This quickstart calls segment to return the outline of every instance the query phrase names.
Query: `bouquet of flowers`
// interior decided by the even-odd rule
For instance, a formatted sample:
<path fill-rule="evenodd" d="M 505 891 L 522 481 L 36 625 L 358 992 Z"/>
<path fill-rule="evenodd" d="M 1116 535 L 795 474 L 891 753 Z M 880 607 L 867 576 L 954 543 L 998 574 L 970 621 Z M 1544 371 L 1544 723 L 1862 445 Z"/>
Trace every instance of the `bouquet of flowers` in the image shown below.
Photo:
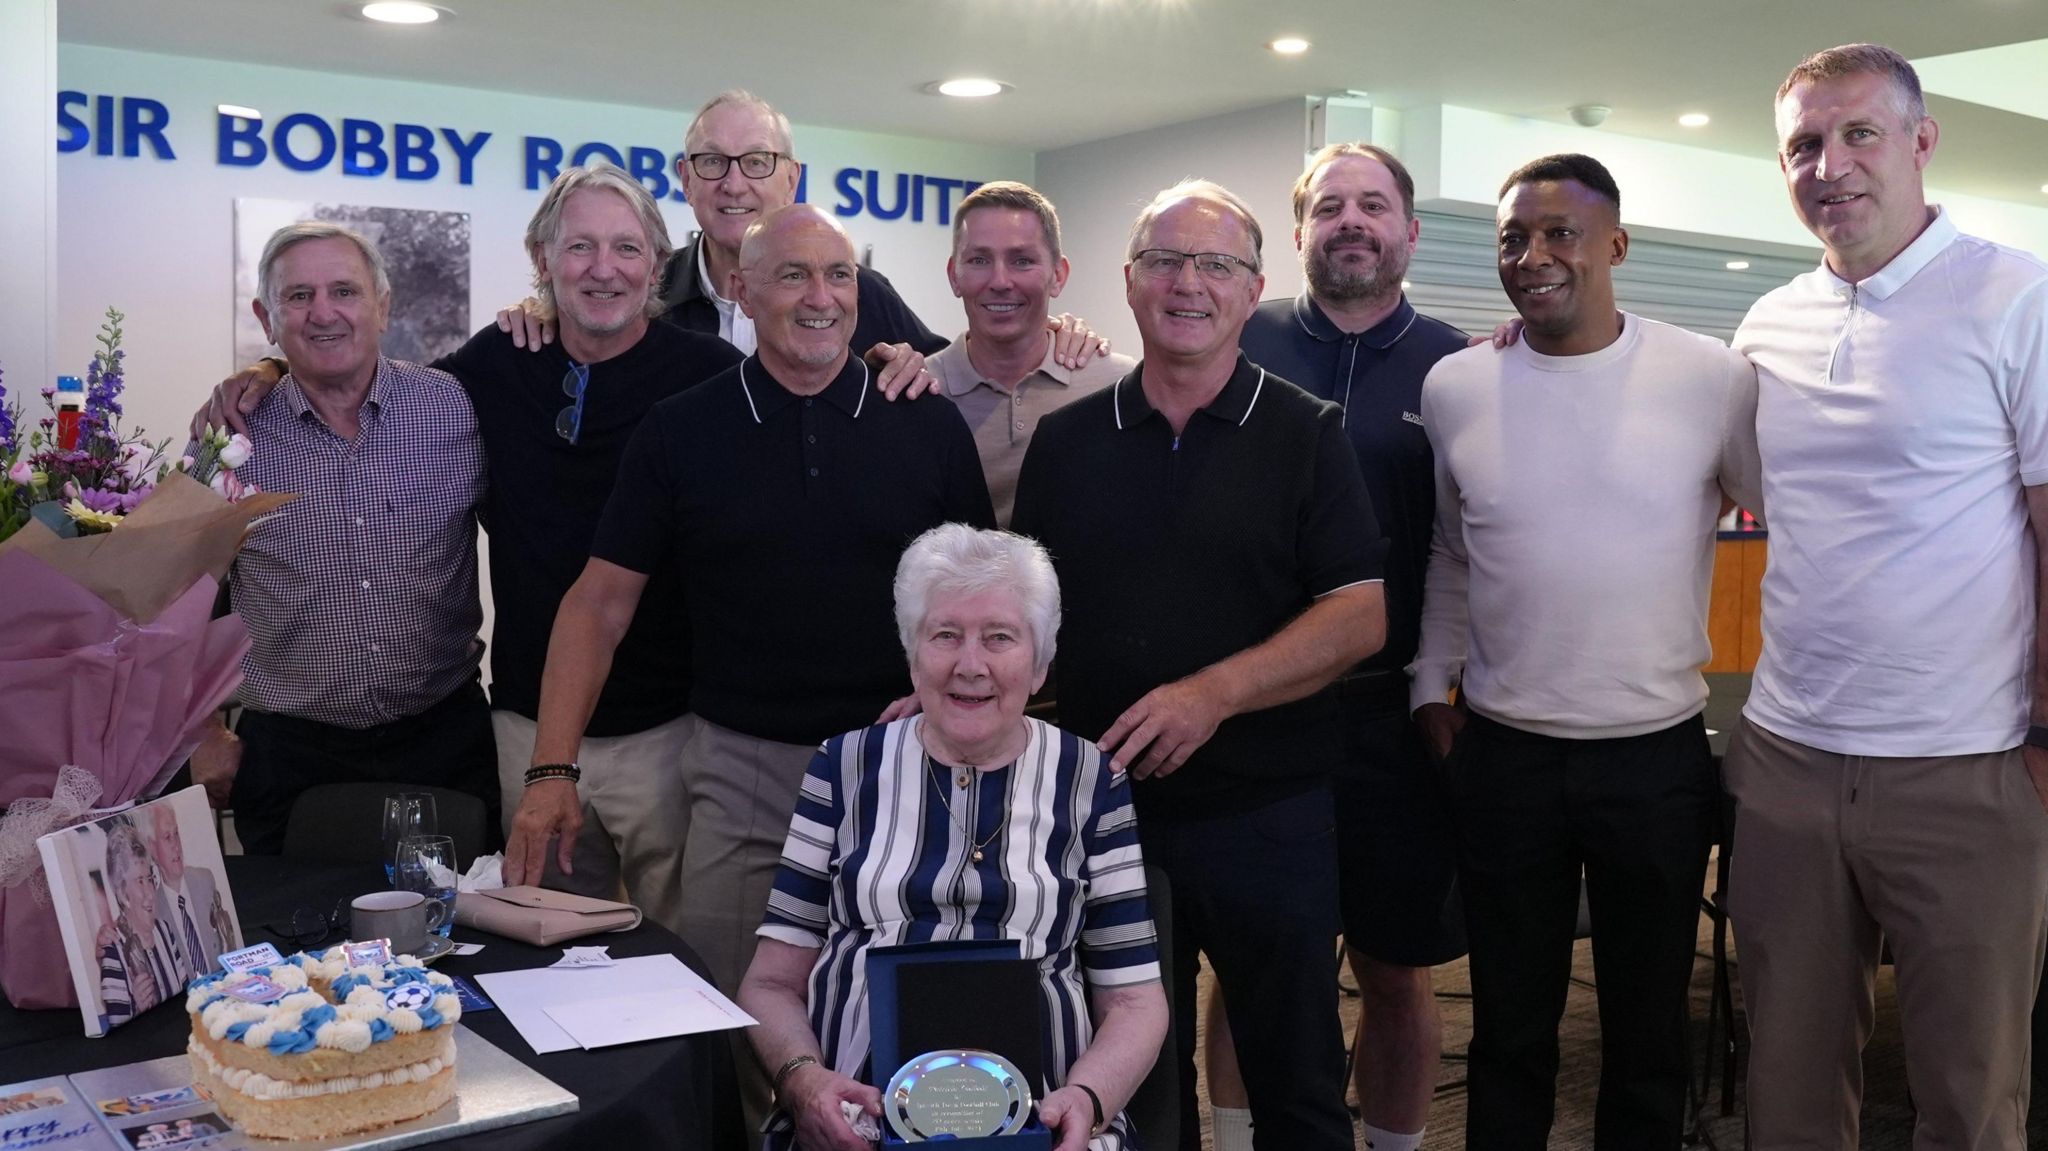
<path fill-rule="evenodd" d="M 123 360 L 118 314 L 110 311 L 75 438 L 58 434 L 57 412 L 21 437 L 19 414 L 0 399 L 0 582 L 0 733 L 0 910 L 0 985 L 17 1008 L 77 1005 L 42 873 L 36 838 L 158 792 L 195 747 L 208 719 L 237 689 L 249 638 L 239 617 L 212 618 L 221 579 L 255 520 L 293 497 L 251 491 L 231 474 L 247 458 L 248 442 L 210 432 L 186 456 L 167 465 L 161 448 L 119 431 Z"/>

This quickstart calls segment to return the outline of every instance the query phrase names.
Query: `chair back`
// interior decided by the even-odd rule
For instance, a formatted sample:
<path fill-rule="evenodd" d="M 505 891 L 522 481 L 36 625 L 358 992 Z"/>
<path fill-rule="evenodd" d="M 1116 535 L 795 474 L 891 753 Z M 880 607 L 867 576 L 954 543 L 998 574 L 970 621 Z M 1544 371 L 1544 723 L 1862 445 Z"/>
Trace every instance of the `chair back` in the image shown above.
<path fill-rule="evenodd" d="M 1172 895 L 1167 876 L 1159 866 L 1148 863 L 1145 867 L 1148 890 L 1148 905 L 1156 930 L 1163 991 L 1169 1008 L 1167 1033 L 1160 1054 L 1126 1108 L 1140 1147 L 1170 1150 L 1180 1145 L 1179 1071 L 1172 1009 L 1176 974 L 1172 964 Z"/>
<path fill-rule="evenodd" d="M 382 826 L 384 798 L 402 792 L 424 792 L 434 795 L 438 834 L 450 836 L 457 856 L 456 867 L 463 870 L 484 848 L 486 837 L 486 810 L 481 798 L 452 789 L 396 783 L 353 782 L 317 785 L 300 794 L 289 815 L 281 853 L 288 857 L 353 862 L 383 863 Z"/>

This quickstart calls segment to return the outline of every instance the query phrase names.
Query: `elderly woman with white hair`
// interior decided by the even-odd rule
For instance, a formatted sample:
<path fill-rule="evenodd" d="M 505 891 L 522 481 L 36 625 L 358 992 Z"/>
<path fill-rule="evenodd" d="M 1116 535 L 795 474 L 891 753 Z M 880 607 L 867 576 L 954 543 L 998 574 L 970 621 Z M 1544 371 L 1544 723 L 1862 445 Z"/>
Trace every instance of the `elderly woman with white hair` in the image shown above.
<path fill-rule="evenodd" d="M 813 760 L 802 789 L 752 965 L 740 989 L 740 1004 L 760 1021 L 750 1038 L 775 1079 L 778 1109 L 765 1145 L 772 1150 L 866 1151 L 842 1104 L 879 1116 L 881 1094 L 866 1083 L 894 1069 L 870 1069 L 865 957 L 872 947 L 940 940 L 1013 939 L 1038 966 L 1045 999 L 1046 1092 L 1038 1112 L 1062 1151 L 1117 1151 L 1138 1146 L 1123 1109 L 1160 1050 L 1168 1021 L 1128 782 L 1090 742 L 1023 714 L 1051 663 L 1060 616 L 1058 583 L 1045 550 L 1021 536 L 951 524 L 924 533 L 906 549 L 895 578 L 896 614 L 920 713 L 830 739 Z"/>

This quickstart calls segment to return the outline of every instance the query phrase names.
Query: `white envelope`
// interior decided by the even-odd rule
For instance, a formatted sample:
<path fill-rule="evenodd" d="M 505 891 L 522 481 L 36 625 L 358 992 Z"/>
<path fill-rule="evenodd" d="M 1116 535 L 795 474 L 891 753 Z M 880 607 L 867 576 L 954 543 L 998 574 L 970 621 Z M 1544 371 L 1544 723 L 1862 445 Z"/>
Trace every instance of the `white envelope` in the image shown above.
<path fill-rule="evenodd" d="M 671 954 L 618 959 L 612 966 L 592 968 L 543 968 L 487 973 L 475 977 L 490 998 L 537 1054 L 585 1047 L 556 1020 L 552 1010 L 627 996 L 664 992 L 677 998 L 708 997 L 736 1021 L 717 1025 L 725 1027 L 747 1026 L 755 1022 Z M 671 1031 L 664 1034 L 685 1034 L 689 1031 Z"/>

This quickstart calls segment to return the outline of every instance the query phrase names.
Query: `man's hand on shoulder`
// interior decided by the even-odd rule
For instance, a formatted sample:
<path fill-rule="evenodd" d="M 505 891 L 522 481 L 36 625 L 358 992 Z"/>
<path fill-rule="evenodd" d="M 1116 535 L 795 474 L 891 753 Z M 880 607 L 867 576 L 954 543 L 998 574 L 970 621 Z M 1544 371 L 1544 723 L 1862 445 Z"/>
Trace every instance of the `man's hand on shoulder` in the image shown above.
<path fill-rule="evenodd" d="M 553 323 L 543 318 L 543 307 L 537 299 L 529 297 L 517 304 L 500 310 L 496 321 L 498 329 L 510 334 L 515 347 L 536 351 L 553 342 L 555 332 Z"/>
<path fill-rule="evenodd" d="M 1127 709 L 1109 728 L 1097 745 L 1112 756 L 1112 768 L 1129 772 L 1134 780 L 1171 775 L 1214 735 L 1221 722 L 1230 714 L 1229 706 L 1198 674 L 1155 688 Z"/>
<path fill-rule="evenodd" d="M 1497 326 L 1490 335 L 1468 337 L 1467 347 L 1474 347 L 1489 344 L 1496 350 L 1503 350 L 1519 342 L 1524 323 L 1518 316 L 1504 321 Z"/>
<path fill-rule="evenodd" d="M 201 440 L 209 426 L 248 435 L 247 419 L 281 380 L 283 373 L 277 366 L 278 361 L 266 358 L 248 366 L 217 384 L 204 405 L 194 414 L 188 431 L 191 439 Z"/>
<path fill-rule="evenodd" d="M 889 401 L 919 398 L 935 385 L 936 377 L 927 369 L 925 356 L 907 343 L 876 344 L 863 358 L 875 375 L 875 384 Z"/>
<path fill-rule="evenodd" d="M 1048 319 L 1047 328 L 1053 335 L 1053 350 L 1055 361 L 1070 370 L 1078 370 L 1099 356 L 1106 356 L 1111 350 L 1109 340 L 1096 334 L 1082 319 L 1069 313 L 1064 313 Z"/>

